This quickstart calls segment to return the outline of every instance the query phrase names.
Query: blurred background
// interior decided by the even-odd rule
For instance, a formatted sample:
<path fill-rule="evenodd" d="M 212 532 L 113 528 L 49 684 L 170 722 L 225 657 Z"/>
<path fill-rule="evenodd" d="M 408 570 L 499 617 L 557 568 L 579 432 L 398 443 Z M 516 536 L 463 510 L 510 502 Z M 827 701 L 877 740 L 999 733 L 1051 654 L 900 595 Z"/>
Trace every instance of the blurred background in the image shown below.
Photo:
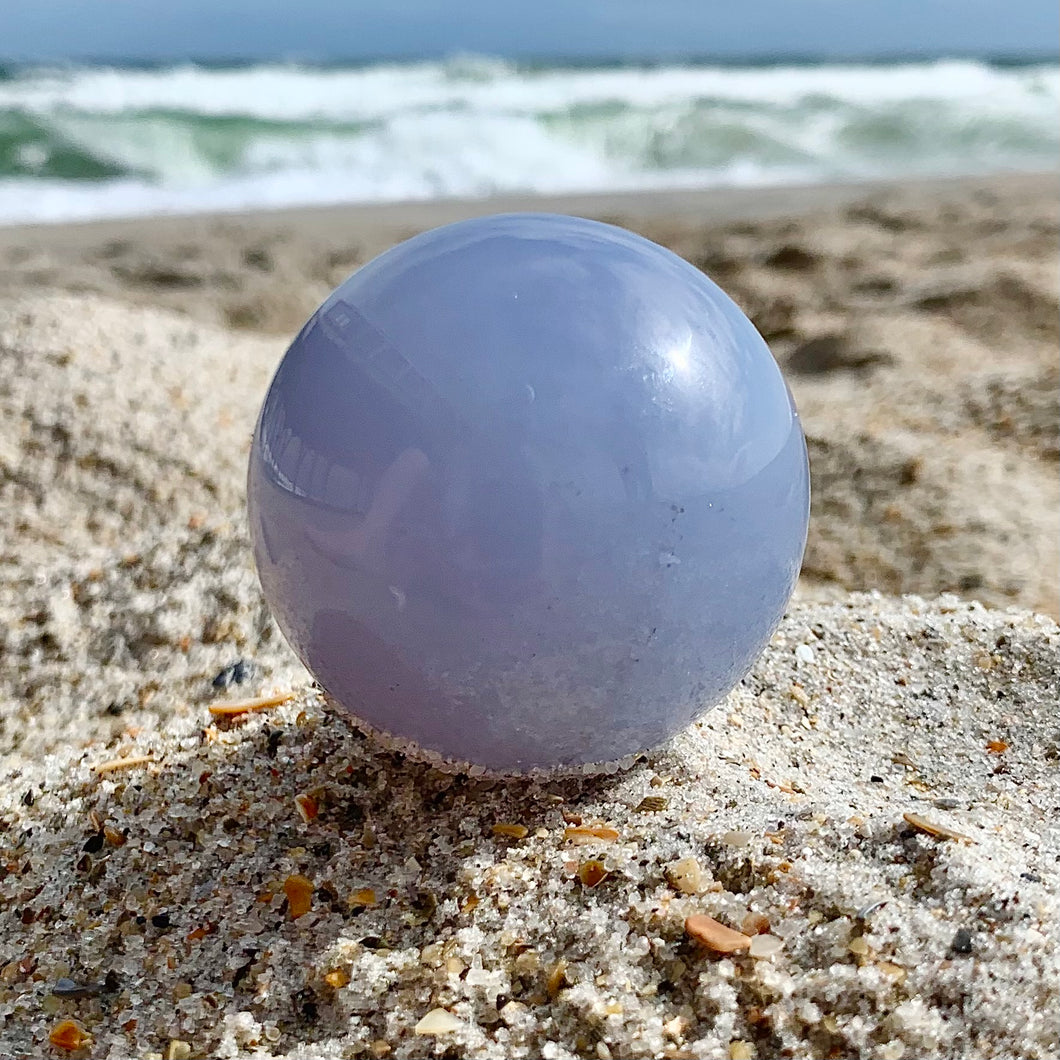
<path fill-rule="evenodd" d="M 1060 153 L 1060 78 L 1056 58 L 1060 19 L 1054 0 L 754 0 L 737 4 L 691 0 L 539 0 L 529 9 L 487 0 L 59 0 L 0 7 L 0 223 L 315 204 L 670 187 L 750 186 L 1052 169 Z"/>

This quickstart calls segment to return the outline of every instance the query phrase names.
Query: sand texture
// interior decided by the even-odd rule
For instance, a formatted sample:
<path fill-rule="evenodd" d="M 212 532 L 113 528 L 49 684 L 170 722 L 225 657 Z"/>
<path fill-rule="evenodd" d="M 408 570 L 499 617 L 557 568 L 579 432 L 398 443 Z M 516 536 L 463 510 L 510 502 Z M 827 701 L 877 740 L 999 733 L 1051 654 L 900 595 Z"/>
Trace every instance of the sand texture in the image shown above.
<path fill-rule="evenodd" d="M 0 231 L 0 1057 L 719 1057 L 1052 1057 L 1060 1046 L 1060 605 L 1060 441 L 1055 180 L 1023 177 L 909 187 L 775 193 L 629 197 L 554 204 L 642 230 L 700 265 L 747 309 L 783 364 L 805 421 L 815 495 L 804 577 L 787 619 L 754 670 L 725 702 L 672 744 L 618 775 L 528 783 L 446 774 L 379 748 L 328 706 L 283 642 L 260 597 L 243 524 L 243 483 L 250 428 L 288 335 L 349 269 L 416 227 L 484 209 L 479 205 L 343 210 Z M 286 702 L 236 716 L 211 715 L 208 706 L 278 692 Z"/>

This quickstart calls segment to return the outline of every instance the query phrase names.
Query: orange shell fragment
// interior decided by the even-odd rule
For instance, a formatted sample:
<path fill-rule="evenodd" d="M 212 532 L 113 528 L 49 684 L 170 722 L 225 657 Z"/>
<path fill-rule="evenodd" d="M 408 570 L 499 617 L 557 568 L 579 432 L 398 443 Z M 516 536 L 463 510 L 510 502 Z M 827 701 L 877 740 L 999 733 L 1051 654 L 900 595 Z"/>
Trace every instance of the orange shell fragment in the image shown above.
<path fill-rule="evenodd" d="M 91 1038 L 78 1022 L 72 1019 L 65 1019 L 55 1026 L 49 1034 L 49 1040 L 53 1046 L 70 1051 L 78 1050 L 91 1041 Z"/>
<path fill-rule="evenodd" d="M 749 948 L 751 940 L 747 935 L 726 926 L 708 915 L 697 914 L 688 917 L 685 922 L 685 932 L 695 941 L 716 953 L 728 954 Z"/>
<path fill-rule="evenodd" d="M 585 843 L 597 841 L 608 842 L 613 842 L 619 839 L 619 832 L 610 826 L 600 825 L 585 826 L 577 825 L 565 828 L 564 833 L 565 840 L 575 843 Z"/>
<path fill-rule="evenodd" d="M 600 883 L 608 876 L 608 872 L 602 861 L 591 859 L 582 863 L 578 870 L 578 876 L 583 886 L 590 888 L 596 887 Z"/>
<path fill-rule="evenodd" d="M 313 882 L 304 876 L 296 874 L 290 876 L 284 881 L 283 888 L 289 904 L 289 912 L 293 920 L 309 912 L 311 907 L 314 888 Z"/>

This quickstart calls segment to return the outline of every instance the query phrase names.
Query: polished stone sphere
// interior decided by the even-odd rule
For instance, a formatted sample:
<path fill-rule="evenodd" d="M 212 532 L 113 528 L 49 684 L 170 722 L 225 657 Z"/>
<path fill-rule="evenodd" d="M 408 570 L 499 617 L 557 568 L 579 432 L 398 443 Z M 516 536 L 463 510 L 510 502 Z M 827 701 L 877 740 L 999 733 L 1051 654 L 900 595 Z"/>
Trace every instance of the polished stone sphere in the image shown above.
<path fill-rule="evenodd" d="M 725 696 L 748 670 L 777 626 L 798 575 L 808 525 L 808 468 L 804 440 L 792 399 L 768 347 L 742 312 L 712 281 L 670 251 L 620 228 L 565 215 L 513 214 L 464 221 L 411 238 L 360 269 L 333 293 L 296 336 L 271 383 L 254 435 L 248 482 L 250 526 L 264 594 L 286 638 L 329 695 L 375 729 L 444 758 L 506 772 L 607 762 L 659 745 Z"/>

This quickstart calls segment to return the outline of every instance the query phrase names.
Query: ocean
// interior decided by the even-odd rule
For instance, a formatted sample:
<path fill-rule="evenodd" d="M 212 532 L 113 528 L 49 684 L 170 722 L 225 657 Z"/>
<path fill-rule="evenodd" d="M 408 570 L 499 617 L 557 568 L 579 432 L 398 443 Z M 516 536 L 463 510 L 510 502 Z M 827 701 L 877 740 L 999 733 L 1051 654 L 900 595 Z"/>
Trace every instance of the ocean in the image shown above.
<path fill-rule="evenodd" d="M 34 222 L 314 204 L 678 187 L 747 186 L 1055 169 L 1060 158 L 1060 68 L 1053 64 L 962 59 L 859 63 L 523 64 L 479 56 L 457 56 L 447 60 L 323 65 L 269 62 L 239 64 L 0 66 L 0 222 Z"/>

